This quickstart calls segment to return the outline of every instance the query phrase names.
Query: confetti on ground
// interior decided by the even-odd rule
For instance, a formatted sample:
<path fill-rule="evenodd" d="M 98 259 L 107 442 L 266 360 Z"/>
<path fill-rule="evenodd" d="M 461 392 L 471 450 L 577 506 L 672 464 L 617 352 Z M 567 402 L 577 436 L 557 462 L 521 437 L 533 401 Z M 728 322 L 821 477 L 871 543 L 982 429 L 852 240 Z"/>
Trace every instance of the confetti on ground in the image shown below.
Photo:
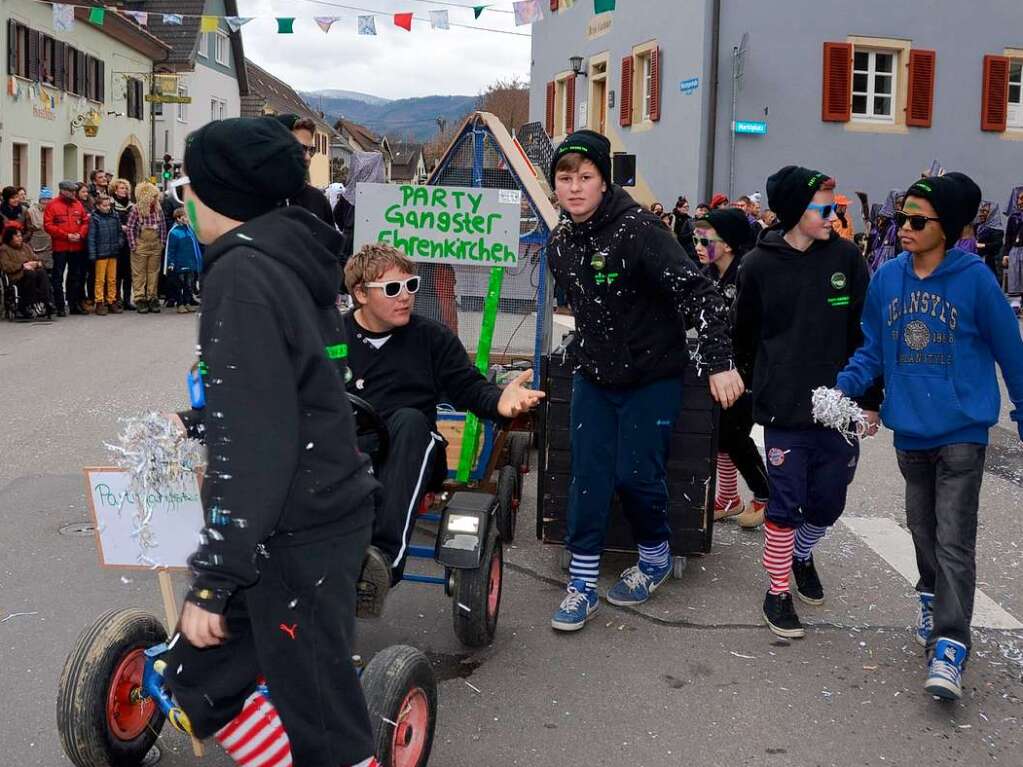
<path fill-rule="evenodd" d="M 36 615 L 39 613 L 36 611 L 29 612 L 18 612 L 12 613 L 0 620 L 0 624 L 5 623 L 13 618 L 23 616 L 29 616 Z"/>

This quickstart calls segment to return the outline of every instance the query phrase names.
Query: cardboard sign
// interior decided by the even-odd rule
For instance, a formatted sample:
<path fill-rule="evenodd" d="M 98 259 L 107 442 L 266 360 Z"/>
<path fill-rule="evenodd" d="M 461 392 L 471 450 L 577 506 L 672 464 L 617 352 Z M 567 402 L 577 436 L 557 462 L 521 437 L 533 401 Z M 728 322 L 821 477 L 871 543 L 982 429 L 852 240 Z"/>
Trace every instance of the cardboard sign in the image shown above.
<path fill-rule="evenodd" d="M 199 547 L 199 535 L 205 524 L 198 477 L 193 477 L 179 489 L 163 494 L 155 494 L 148 499 L 153 512 L 148 527 L 150 546 L 143 545 L 137 533 L 138 498 L 129 488 L 129 476 L 126 471 L 115 468 L 85 468 L 84 472 L 86 483 L 86 494 L 96 528 L 96 536 L 101 566 L 143 570 L 156 568 L 187 569 L 187 560 Z"/>
<path fill-rule="evenodd" d="M 485 267 L 514 267 L 518 264 L 521 209 L 521 192 L 505 189 L 359 183 L 356 190 L 356 204 L 354 248 L 357 252 L 366 243 L 389 243 L 416 262 Z"/>

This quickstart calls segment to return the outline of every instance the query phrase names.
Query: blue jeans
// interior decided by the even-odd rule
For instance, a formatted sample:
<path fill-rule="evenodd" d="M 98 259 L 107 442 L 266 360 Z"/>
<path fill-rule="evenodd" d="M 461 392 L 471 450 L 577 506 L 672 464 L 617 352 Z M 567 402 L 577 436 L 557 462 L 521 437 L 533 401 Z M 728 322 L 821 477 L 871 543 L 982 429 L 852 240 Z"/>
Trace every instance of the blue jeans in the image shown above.
<path fill-rule="evenodd" d="M 598 555 L 603 552 L 613 494 L 617 491 L 637 545 L 654 546 L 669 540 L 667 472 L 666 468 L 672 432 L 681 407 L 683 384 L 681 378 L 661 380 L 638 388 L 614 389 L 598 386 L 579 373 L 573 379 L 571 410 L 571 454 L 572 480 L 570 485 L 566 547 L 573 554 Z"/>

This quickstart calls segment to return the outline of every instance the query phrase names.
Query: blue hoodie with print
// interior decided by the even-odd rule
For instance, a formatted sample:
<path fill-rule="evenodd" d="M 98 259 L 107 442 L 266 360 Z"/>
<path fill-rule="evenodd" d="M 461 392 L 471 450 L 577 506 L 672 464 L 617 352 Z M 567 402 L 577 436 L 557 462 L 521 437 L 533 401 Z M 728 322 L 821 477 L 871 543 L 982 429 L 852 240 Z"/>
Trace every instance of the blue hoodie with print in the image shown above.
<path fill-rule="evenodd" d="M 895 446 L 902 450 L 925 450 L 956 443 L 988 444 L 988 429 L 997 422 L 1000 411 L 1000 393 L 994 362 L 1000 365 L 1015 409 L 1011 415 L 1023 440 L 1023 345 L 1017 320 L 992 274 L 979 257 L 953 247 L 932 274 L 922 279 L 914 273 L 912 256 L 906 251 L 877 270 L 869 286 L 861 321 L 864 343 L 837 378 L 837 387 L 849 397 L 860 396 L 881 373 L 884 377 L 885 397 L 880 414 L 885 425 L 895 432 Z"/>

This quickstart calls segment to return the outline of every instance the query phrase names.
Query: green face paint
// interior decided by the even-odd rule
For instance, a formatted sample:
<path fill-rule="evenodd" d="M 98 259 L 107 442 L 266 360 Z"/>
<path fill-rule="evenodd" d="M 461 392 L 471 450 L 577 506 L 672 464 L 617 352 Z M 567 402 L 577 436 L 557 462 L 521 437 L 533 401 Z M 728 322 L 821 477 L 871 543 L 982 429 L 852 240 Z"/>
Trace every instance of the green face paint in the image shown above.
<path fill-rule="evenodd" d="M 193 200 L 190 199 L 185 202 L 186 213 L 188 217 L 190 225 L 194 232 L 197 238 L 201 237 L 198 222 L 198 217 L 196 207 Z"/>

